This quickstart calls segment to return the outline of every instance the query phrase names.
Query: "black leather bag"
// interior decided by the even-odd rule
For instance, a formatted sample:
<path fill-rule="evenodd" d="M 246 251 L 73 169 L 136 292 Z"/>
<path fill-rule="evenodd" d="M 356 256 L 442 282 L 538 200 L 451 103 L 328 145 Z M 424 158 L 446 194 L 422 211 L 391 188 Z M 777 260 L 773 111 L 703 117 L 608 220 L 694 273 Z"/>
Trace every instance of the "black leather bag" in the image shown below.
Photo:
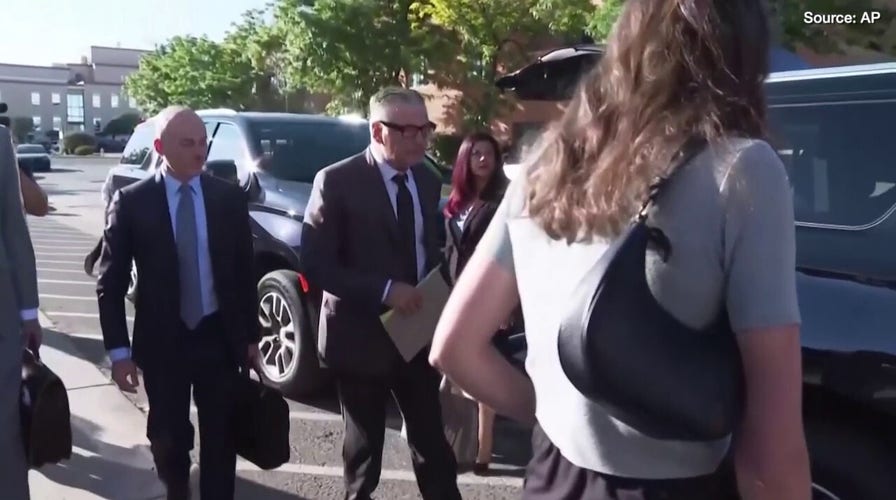
<path fill-rule="evenodd" d="M 733 432 L 741 416 L 743 404 L 743 375 L 739 349 L 724 310 L 709 328 L 699 332 L 683 324 L 661 307 L 649 288 L 645 271 L 645 258 L 649 248 L 659 249 L 665 260 L 673 249 L 663 232 L 647 224 L 648 209 L 657 198 L 669 177 L 654 183 L 651 193 L 634 221 L 614 242 L 577 285 L 559 332 L 558 345 L 560 362 L 567 377 L 584 396 L 598 404 L 614 418 L 650 437 L 669 440 L 698 441 L 721 439 Z M 700 149 L 702 142 L 687 147 L 682 164 Z"/>
<path fill-rule="evenodd" d="M 38 355 L 26 348 L 23 352 L 22 387 L 20 403 L 23 442 L 29 467 L 38 468 L 46 464 L 54 464 L 71 458 L 72 450 L 72 435 L 70 410 L 66 387 L 58 376 L 39 360 Z"/>
<path fill-rule="evenodd" d="M 288 462 L 290 456 L 289 437 L 290 425 L 288 403 L 278 391 L 250 378 L 247 372 L 239 381 L 235 425 L 237 454 L 264 470 L 274 469 Z"/>

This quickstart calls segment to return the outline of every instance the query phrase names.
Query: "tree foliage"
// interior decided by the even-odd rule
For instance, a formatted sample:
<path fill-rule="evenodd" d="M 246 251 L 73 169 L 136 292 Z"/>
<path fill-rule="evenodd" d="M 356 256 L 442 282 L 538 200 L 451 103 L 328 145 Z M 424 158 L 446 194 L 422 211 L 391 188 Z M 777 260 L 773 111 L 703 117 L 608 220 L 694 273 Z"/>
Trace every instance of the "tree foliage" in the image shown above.
<path fill-rule="evenodd" d="M 276 24 L 284 39 L 284 72 L 291 87 L 302 85 L 315 92 L 326 93 L 333 99 L 327 109 L 332 113 L 355 112 L 366 114 L 368 99 L 383 86 L 406 84 L 402 77 L 421 66 L 430 45 L 421 32 L 412 29 L 409 12 L 412 0 L 317 0 L 311 8 L 305 0 L 280 0 L 275 3 Z"/>
<path fill-rule="evenodd" d="M 102 134 L 114 137 L 120 135 L 128 135 L 132 133 L 135 128 L 141 121 L 140 115 L 136 113 L 125 113 L 108 122 L 102 130 Z"/>
<path fill-rule="evenodd" d="M 436 58 L 430 63 L 431 77 L 437 85 L 444 88 L 463 89 L 463 95 L 457 103 L 463 115 L 466 128 L 483 127 L 490 123 L 502 110 L 503 98 L 494 85 L 495 79 L 507 68 L 514 68 L 527 60 L 532 41 L 536 41 L 549 34 L 564 35 L 564 31 L 574 30 L 574 17 L 569 15 L 572 9 L 564 8 L 562 17 L 542 6 L 542 0 L 420 0 L 413 2 L 412 9 L 415 28 L 425 32 L 437 29 L 455 41 L 456 45 L 447 57 Z M 568 0 L 567 4 L 585 4 L 587 0 Z"/>
<path fill-rule="evenodd" d="M 170 105 L 183 105 L 195 108 L 206 108 L 228 106 L 242 108 L 251 93 L 251 75 L 249 65 L 234 48 L 211 40 L 205 37 L 177 36 L 142 58 L 138 70 L 127 77 L 125 85 L 128 94 L 134 98 L 145 112 L 153 114 Z"/>

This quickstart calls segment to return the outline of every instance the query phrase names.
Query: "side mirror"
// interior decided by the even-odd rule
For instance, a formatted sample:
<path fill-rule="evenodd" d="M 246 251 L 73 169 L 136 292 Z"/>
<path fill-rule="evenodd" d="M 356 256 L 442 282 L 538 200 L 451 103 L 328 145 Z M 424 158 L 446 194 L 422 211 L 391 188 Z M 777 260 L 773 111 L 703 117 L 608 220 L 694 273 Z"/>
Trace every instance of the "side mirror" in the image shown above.
<path fill-rule="evenodd" d="M 231 160 L 213 160 L 206 163 L 206 169 L 211 175 L 234 183 L 238 183 L 238 174 L 235 162 Z"/>

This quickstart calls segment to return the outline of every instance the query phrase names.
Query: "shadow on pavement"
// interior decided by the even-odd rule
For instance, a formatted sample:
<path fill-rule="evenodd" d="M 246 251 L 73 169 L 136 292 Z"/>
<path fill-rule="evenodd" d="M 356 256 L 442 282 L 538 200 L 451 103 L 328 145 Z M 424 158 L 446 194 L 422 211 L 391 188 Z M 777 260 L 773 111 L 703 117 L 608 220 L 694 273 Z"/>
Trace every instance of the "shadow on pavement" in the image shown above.
<path fill-rule="evenodd" d="M 73 336 L 51 328 L 44 328 L 44 334 L 43 341 L 44 345 L 98 365 L 104 366 L 108 365 L 104 345 L 102 339 L 89 338 Z"/>
<path fill-rule="evenodd" d="M 37 471 L 44 476 L 59 485 L 90 492 L 103 498 L 121 500 L 128 498 L 141 498 L 146 496 L 146 491 L 139 490 L 158 483 L 155 471 L 151 469 L 140 469 L 129 464 L 110 460 L 104 457 L 112 456 L 125 457 L 136 454 L 139 448 L 126 448 L 99 441 L 94 437 L 100 430 L 94 423 L 72 415 L 72 424 L 73 442 L 75 446 L 71 459 L 58 464 L 44 466 Z M 124 492 L 128 488 L 133 491 Z"/>
<path fill-rule="evenodd" d="M 238 499 L 267 500 L 312 500 L 295 494 L 289 493 L 272 488 L 241 477 L 237 477 L 236 481 L 234 498 Z"/>
<path fill-rule="evenodd" d="M 80 169 L 64 168 L 56 167 L 52 167 L 51 171 L 43 172 L 41 174 L 45 174 L 64 173 L 83 173 L 84 171 Z"/>

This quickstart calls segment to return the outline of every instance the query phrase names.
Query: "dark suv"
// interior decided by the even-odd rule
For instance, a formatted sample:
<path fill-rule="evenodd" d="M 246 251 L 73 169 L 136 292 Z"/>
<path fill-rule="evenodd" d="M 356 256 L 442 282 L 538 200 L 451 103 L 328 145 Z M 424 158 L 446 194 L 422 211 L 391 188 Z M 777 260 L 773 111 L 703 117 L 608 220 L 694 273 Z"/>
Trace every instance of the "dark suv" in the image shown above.
<path fill-rule="evenodd" d="M 281 113 L 239 112 L 228 110 L 204 110 L 197 112 L 206 124 L 209 141 L 207 169 L 211 174 L 239 183 L 249 195 L 259 299 L 258 314 L 263 330 L 260 346 L 264 362 L 262 374 L 268 383 L 293 396 L 313 394 L 328 381 L 327 374 L 320 367 L 316 349 L 320 299 L 320 291 L 311 287 L 302 275 L 298 256 L 304 212 L 315 174 L 324 167 L 364 150 L 370 142 L 368 124 L 365 120 Z M 153 173 L 160 163 L 151 146 L 153 136 L 151 124 L 145 123 L 138 127 L 125 149 L 120 165 L 109 172 L 106 191 L 111 192 Z M 428 156 L 425 163 L 446 183 L 450 174 Z"/>
<path fill-rule="evenodd" d="M 896 111 L 896 64 L 884 64 L 791 71 L 771 74 L 766 83 L 771 141 L 786 165 L 793 188 L 796 224 L 798 287 L 801 312 L 804 377 L 804 410 L 807 438 L 811 456 L 815 499 L 882 500 L 896 496 L 896 331 L 896 164 L 896 141 L 891 127 Z M 498 86 L 528 99 L 566 101 L 581 74 L 592 67 L 603 52 L 600 46 L 577 46 L 550 53 L 529 66 L 496 82 Z"/>

